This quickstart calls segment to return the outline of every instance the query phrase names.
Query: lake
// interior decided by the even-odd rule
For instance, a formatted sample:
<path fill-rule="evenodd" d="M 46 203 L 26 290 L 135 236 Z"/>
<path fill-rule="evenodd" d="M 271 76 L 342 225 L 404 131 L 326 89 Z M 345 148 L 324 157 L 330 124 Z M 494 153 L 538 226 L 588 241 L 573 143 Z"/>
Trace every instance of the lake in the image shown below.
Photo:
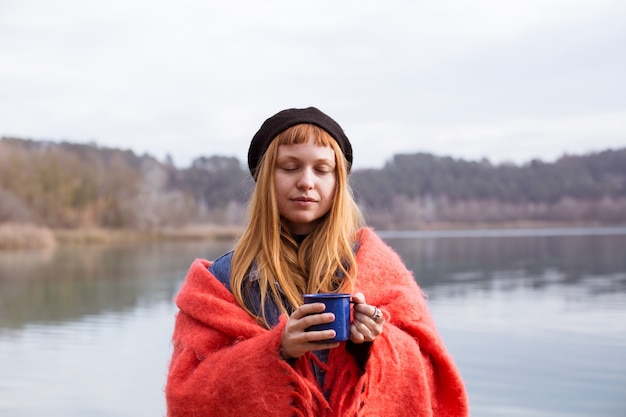
<path fill-rule="evenodd" d="M 565 229 L 380 233 L 383 238 L 401 255 L 427 294 L 434 319 L 466 382 L 472 415 L 478 417 L 599 417 L 622 417 L 626 415 L 626 228 L 601 228 L 593 229 Z M 214 259 L 231 248 L 233 242 L 165 242 L 153 244 L 105 246 L 62 246 L 53 251 L 0 252 L 0 416 L 95 417 L 136 417 L 165 415 L 164 386 L 171 348 L 170 341 L 176 309 L 172 300 L 182 283 L 188 266 L 195 257 Z"/>

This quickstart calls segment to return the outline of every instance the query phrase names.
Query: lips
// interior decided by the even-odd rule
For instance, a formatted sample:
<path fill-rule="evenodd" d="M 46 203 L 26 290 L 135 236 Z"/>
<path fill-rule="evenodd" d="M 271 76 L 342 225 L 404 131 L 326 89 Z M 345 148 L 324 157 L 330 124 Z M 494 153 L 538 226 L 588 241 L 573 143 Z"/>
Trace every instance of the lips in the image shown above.
<path fill-rule="evenodd" d="M 313 202 L 317 201 L 313 198 L 309 197 L 297 197 L 292 199 L 292 200 L 298 202 Z"/>

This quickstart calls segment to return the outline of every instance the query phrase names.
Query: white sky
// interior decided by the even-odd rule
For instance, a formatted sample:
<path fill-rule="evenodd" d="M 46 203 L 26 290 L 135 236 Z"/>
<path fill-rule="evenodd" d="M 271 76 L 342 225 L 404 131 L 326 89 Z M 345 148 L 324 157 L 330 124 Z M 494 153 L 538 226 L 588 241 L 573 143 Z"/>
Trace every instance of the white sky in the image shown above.
<path fill-rule="evenodd" d="M 89 142 L 147 153 L 162 160 L 169 152 L 178 166 L 187 166 L 195 157 L 215 155 L 235 156 L 245 162 L 250 139 L 265 119 L 283 108 L 315 106 L 339 121 L 353 143 L 356 168 L 381 167 L 393 154 L 423 152 L 474 160 L 485 157 L 494 162 L 525 162 L 533 158 L 552 160 L 564 153 L 579 153 L 626 147 L 626 2 L 622 0 L 436 0 L 338 0 L 247 0 L 73 0 L 0 0 L 0 135 L 41 140 Z"/>

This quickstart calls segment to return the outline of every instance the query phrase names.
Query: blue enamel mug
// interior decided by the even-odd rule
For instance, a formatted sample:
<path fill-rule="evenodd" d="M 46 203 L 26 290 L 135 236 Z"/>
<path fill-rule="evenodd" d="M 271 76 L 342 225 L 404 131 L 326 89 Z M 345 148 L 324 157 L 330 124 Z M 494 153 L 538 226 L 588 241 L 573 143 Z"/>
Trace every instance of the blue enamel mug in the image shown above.
<path fill-rule="evenodd" d="M 317 303 L 324 303 L 325 307 L 324 312 L 330 312 L 334 314 L 335 318 L 333 322 L 310 326 L 306 331 L 335 330 L 336 336 L 331 339 L 324 340 L 324 342 L 338 342 L 347 341 L 350 336 L 350 313 L 351 295 L 346 293 L 329 293 L 325 294 L 303 294 L 304 304 Z"/>

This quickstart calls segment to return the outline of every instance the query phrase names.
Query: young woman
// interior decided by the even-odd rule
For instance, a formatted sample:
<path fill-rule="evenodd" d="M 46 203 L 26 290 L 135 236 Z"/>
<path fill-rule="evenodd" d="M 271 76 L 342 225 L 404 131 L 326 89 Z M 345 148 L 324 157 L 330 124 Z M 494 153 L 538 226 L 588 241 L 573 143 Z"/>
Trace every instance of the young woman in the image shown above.
<path fill-rule="evenodd" d="M 176 300 L 179 308 L 173 338 L 173 351 L 166 388 L 168 416 L 309 416 L 468 416 L 468 406 L 463 382 L 434 325 L 420 288 L 397 254 L 369 228 L 362 228 L 362 218 L 347 181 L 352 162 L 352 147 L 341 126 L 317 108 L 283 110 L 266 120 L 251 141 L 247 163 L 256 184 L 250 203 L 249 222 L 233 251 L 212 262 L 196 259 Z M 354 304 L 348 342 L 324 342 L 335 336 L 334 330 L 304 331 L 312 325 L 333 322 L 334 316 L 321 303 L 303 304 L 303 293 L 351 293 Z"/>

